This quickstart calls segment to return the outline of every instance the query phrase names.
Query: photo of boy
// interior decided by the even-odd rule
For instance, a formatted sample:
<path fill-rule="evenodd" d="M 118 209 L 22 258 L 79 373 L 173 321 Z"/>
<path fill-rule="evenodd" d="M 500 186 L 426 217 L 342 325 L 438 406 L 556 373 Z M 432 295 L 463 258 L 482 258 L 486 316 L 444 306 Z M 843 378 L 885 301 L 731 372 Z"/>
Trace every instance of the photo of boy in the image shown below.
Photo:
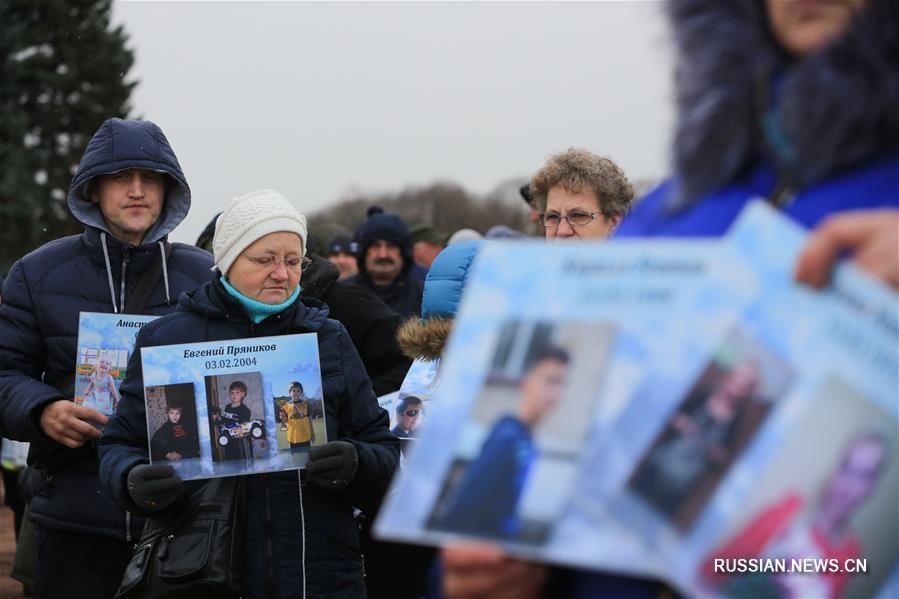
<path fill-rule="evenodd" d="M 166 406 L 166 412 L 168 419 L 154 434 L 151 441 L 151 460 L 156 461 L 162 461 L 166 460 L 175 461 L 187 458 L 199 458 L 199 440 L 195 431 L 185 425 L 182 421 L 182 414 L 183 410 L 180 404 L 171 403 Z"/>
<path fill-rule="evenodd" d="M 321 382 L 316 373 L 312 374 L 305 370 L 291 372 L 268 375 L 265 380 L 272 390 L 271 406 L 273 406 L 278 450 L 287 452 L 292 456 L 291 461 L 299 467 L 303 467 L 311 448 L 327 444 L 327 432 L 323 398 L 321 394 Z"/>
<path fill-rule="evenodd" d="M 173 384 L 147 387 L 145 391 L 147 414 L 148 430 L 150 441 L 150 457 L 152 462 L 177 461 L 200 457 L 200 445 L 197 427 L 196 408 L 194 401 L 194 385 L 190 383 Z"/>
<path fill-rule="evenodd" d="M 276 402 L 282 424 L 286 429 L 286 437 L 291 453 L 297 453 L 308 450 L 316 439 L 312 424 L 309 403 L 305 395 L 302 383 L 298 381 L 291 381 L 289 388 L 290 400 Z"/>
<path fill-rule="evenodd" d="M 483 382 L 456 438 L 451 460 L 442 475 L 439 493 L 430 508 L 426 526 L 429 530 L 483 538 L 532 547 L 546 544 L 569 505 L 570 491 L 576 481 L 590 433 L 591 424 L 597 404 L 596 396 L 605 381 L 608 360 L 617 335 L 615 324 L 599 321 L 550 321 L 510 319 L 500 326 Z"/>
<path fill-rule="evenodd" d="M 257 454 L 263 455 L 266 447 L 266 429 L 262 398 L 262 381 L 261 374 L 256 372 L 221 375 L 212 375 L 205 377 L 207 392 L 207 408 L 209 420 L 213 460 L 218 461 L 254 459 Z"/>
<path fill-rule="evenodd" d="M 520 401 L 515 412 L 503 415 L 493 426 L 476 459 L 468 468 L 448 497 L 445 508 L 432 524 L 436 528 L 488 537 L 513 539 L 519 535 L 522 524 L 517 508 L 529 472 L 538 457 L 538 450 L 532 430 L 557 407 L 561 400 L 566 385 L 570 358 L 566 350 L 548 345 L 533 355 L 520 382 Z"/>

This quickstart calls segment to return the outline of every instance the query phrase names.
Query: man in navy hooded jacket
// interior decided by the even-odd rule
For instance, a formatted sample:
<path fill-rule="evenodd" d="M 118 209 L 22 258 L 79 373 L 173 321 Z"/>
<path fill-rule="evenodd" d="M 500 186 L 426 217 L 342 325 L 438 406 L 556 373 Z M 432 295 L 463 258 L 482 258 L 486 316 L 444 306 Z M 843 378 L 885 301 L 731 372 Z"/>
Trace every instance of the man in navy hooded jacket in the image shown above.
<path fill-rule="evenodd" d="M 184 219 L 190 206 L 190 191 L 175 154 L 159 127 L 151 122 L 108 119 L 89 142 L 68 192 L 69 211 L 86 226 L 85 233 L 52 241 L 17 261 L 3 285 L 0 309 L 0 436 L 32 442 L 29 462 L 35 469 L 35 487 L 30 514 L 37 528 L 39 541 L 35 592 L 38 597 L 113 597 L 143 523 L 123 510 L 101 489 L 96 443 L 100 433 L 89 421 L 105 424 L 106 415 L 72 402 L 76 360 L 76 342 L 80 312 L 165 314 L 175 310 L 179 293 L 196 288 L 211 277 L 212 256 L 187 244 L 166 244 L 166 236 Z M 132 295 L 147 271 L 154 282 L 143 306 L 136 306 Z"/>

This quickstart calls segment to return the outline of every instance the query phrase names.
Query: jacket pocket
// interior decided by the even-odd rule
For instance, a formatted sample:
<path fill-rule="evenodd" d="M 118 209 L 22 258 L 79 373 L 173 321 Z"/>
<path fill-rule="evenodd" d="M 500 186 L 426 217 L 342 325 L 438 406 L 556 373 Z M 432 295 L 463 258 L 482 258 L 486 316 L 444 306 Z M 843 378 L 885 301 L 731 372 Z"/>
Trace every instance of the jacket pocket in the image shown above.
<path fill-rule="evenodd" d="M 205 572 L 209 559 L 210 547 L 215 537 L 216 521 L 210 521 L 208 527 L 204 528 L 197 527 L 179 531 L 161 538 L 159 549 L 157 553 L 159 562 L 159 574 L 162 578 L 170 580 L 185 580 Z"/>
<path fill-rule="evenodd" d="M 158 538 L 147 541 L 138 544 L 133 551 L 131 559 L 126 568 L 119 588 L 115 598 L 126 597 L 134 589 L 143 584 L 151 565 L 154 545 L 160 540 Z"/>

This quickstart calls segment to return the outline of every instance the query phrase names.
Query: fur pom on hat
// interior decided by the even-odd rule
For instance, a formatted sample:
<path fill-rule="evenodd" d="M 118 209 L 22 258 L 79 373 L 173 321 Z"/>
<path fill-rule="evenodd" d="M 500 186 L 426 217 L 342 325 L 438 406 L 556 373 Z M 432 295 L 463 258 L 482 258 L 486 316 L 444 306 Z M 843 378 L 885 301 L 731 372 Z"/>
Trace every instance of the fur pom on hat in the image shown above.
<path fill-rule="evenodd" d="M 250 245 L 266 235 L 276 232 L 294 232 L 302 239 L 303 256 L 306 252 L 307 240 L 307 226 L 305 216 L 299 213 L 286 197 L 274 190 L 258 190 L 233 199 L 228 207 L 216 220 L 215 231 L 212 247 L 216 266 L 221 273 L 226 274 L 237 257 Z"/>

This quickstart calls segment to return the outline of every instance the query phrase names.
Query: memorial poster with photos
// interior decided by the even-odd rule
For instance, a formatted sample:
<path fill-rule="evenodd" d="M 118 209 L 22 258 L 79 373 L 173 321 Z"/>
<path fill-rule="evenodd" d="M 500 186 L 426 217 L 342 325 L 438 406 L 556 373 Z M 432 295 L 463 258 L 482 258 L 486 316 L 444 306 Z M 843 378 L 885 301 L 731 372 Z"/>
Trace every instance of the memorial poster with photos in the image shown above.
<path fill-rule="evenodd" d="M 595 244 L 573 242 L 566 244 L 525 243 L 487 245 L 476 260 L 440 370 L 439 383 L 429 410 L 427 425 L 376 523 L 377 533 L 387 539 L 435 544 L 464 535 L 500 543 L 515 555 L 559 563 L 585 562 L 597 549 L 589 528 L 577 530 L 590 516 L 572 510 L 572 496 L 588 474 L 582 467 L 646 373 L 645 364 L 657 362 L 672 373 L 682 369 L 682 362 L 662 360 L 676 343 L 690 359 L 698 359 L 716 339 L 733 326 L 731 306 L 745 304 L 755 290 L 752 274 L 721 267 L 709 242 L 647 242 L 606 245 L 600 253 Z M 615 546 L 616 568 L 636 569 L 633 558 L 642 548 Z M 683 313 L 702 305 L 702 318 L 672 321 L 670 313 Z M 716 288 L 703 284 L 712 275 L 730 283 Z"/>
<path fill-rule="evenodd" d="M 589 346 L 593 356 L 607 354 L 604 381 L 595 388 L 593 413 L 607 413 L 590 428 L 574 481 L 563 488 L 542 489 L 533 502 L 564 505 L 549 521 L 549 534 L 536 538 L 534 522 L 525 519 L 524 501 L 479 509 L 491 517 L 435 520 L 434 513 L 453 514 L 453 495 L 424 481 L 424 464 L 460 459 L 450 430 L 469 431 L 478 417 L 442 390 L 460 388 L 461 378 L 489 367 L 488 383 L 510 344 L 495 342 L 493 354 L 476 356 L 461 334 L 449 351 L 430 425 L 420 442 L 422 462 L 412 458 L 376 528 L 382 536 L 424 543 L 442 542 L 434 527 L 452 535 L 500 540 L 509 552 L 538 561 L 665 580 L 688 596 L 874 598 L 899 597 L 899 442 L 897 294 L 845 264 L 836 269 L 832 284 L 820 293 L 793 282 L 794 265 L 807 236 L 803 229 L 761 203 L 749 205 L 723 241 L 702 250 L 720 266 L 709 268 L 693 294 L 652 327 L 636 325 L 648 315 L 621 304 L 610 311 L 618 338 L 610 356 L 602 335 L 593 332 Z M 490 302 L 512 317 L 525 310 L 510 299 L 528 294 L 505 292 L 478 282 L 467 299 Z M 652 336 L 665 350 L 645 352 L 629 385 L 623 355 L 651 342 L 640 335 Z M 722 324 L 688 341 L 677 331 L 694 329 L 692 314 Z M 405 526 L 401 520 L 419 500 L 430 517 Z M 742 296 L 720 303 L 714 299 L 734 284 L 733 273 L 739 273 Z M 508 428 L 504 438 L 507 446 L 534 451 Z M 626 251 L 616 242 L 594 250 L 603 257 Z M 550 314 L 544 321 L 556 329 L 570 318 Z M 524 500 L 538 469 L 531 467 L 524 478 Z M 493 453 L 494 480 L 498 466 L 514 473 L 516 466 L 502 463 Z M 529 551 L 521 546 L 522 533 L 539 543 Z M 564 427 L 569 437 L 578 430 L 573 418 Z M 432 435 L 438 421 L 448 429 L 432 440 Z M 577 293 L 574 285 L 559 296 L 572 297 Z M 739 571 L 751 563 L 762 572 Z M 621 331 L 630 331 L 636 337 L 626 342 Z M 443 488 L 455 485 L 452 472 Z M 477 459 L 488 453 L 485 441 Z M 480 439 L 470 442 L 476 455 Z M 455 411 L 443 406 L 455 400 Z M 671 258 L 685 250 L 674 247 Z"/>
<path fill-rule="evenodd" d="M 316 333 L 301 334 L 141 348 L 148 439 L 151 463 L 169 463 L 184 480 L 297 469 L 305 467 L 311 447 L 324 445 L 328 440 Z"/>
<path fill-rule="evenodd" d="M 128 361 L 134 348 L 136 337 L 142 326 L 159 317 L 142 315 L 80 312 L 79 322 L 74 390 L 74 402 L 78 405 L 94 409 L 108 416 L 114 413 L 119 401 L 119 389 L 125 378 Z"/>

